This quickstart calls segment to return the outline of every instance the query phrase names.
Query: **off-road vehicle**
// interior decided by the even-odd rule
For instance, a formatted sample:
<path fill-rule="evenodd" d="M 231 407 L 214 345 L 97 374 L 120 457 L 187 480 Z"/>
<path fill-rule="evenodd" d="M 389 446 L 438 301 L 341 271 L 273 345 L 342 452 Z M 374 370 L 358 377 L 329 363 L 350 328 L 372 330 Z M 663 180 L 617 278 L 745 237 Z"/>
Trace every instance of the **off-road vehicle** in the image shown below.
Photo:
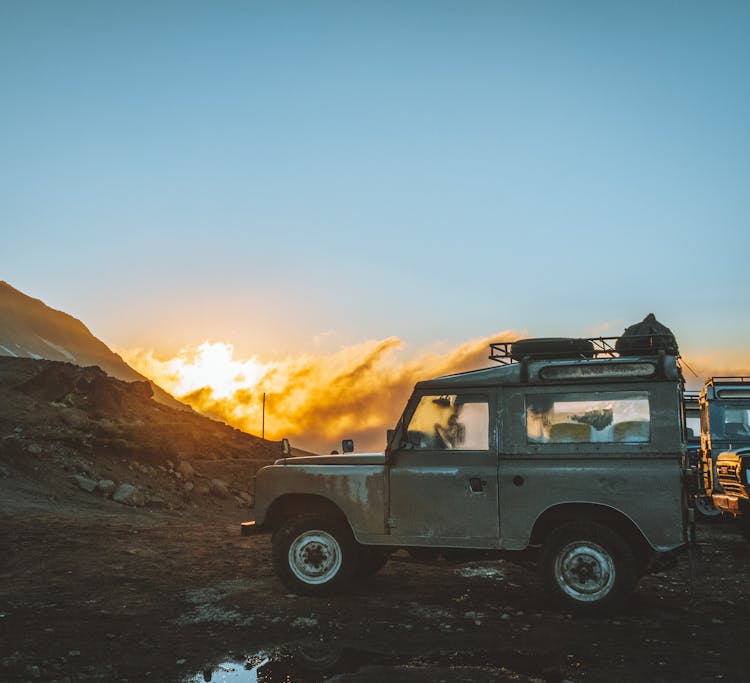
<path fill-rule="evenodd" d="M 688 459 L 688 465 L 697 473 L 702 469 L 701 456 L 701 426 L 699 396 L 699 391 L 683 391 L 683 405 L 685 417 L 685 425 Z M 697 486 L 693 494 L 693 506 L 699 518 L 712 521 L 718 519 L 723 512 L 714 506 L 710 495 L 705 492 L 701 486 Z"/>
<path fill-rule="evenodd" d="M 709 377 L 700 393 L 699 400 L 701 415 L 701 464 L 703 485 L 706 493 L 710 496 L 716 509 L 736 517 L 744 534 L 750 538 L 750 480 L 747 473 L 750 468 L 750 377 Z"/>
<path fill-rule="evenodd" d="M 683 478 L 687 464 L 682 397 L 683 380 L 677 358 L 652 335 L 617 349 L 615 338 L 526 340 L 490 344 L 490 358 L 498 363 L 485 369 L 418 382 L 395 429 L 388 431 L 385 453 L 284 458 L 258 471 L 255 492 L 255 521 L 243 524 L 243 534 L 272 532 L 273 562 L 279 578 L 294 592 L 313 595 L 334 592 L 354 577 L 375 573 L 396 548 L 477 551 L 503 556 L 534 555 L 549 594 L 567 609 L 594 613 L 610 607 L 632 589 L 656 555 L 670 554 L 686 544 L 688 517 Z"/>

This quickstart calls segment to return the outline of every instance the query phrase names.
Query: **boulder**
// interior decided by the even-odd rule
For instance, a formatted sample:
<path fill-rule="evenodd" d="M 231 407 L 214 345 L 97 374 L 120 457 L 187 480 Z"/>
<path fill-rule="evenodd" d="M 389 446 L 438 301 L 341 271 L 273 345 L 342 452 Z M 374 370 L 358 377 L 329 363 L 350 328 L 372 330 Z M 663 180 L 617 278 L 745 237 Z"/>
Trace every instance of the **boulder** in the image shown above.
<path fill-rule="evenodd" d="M 218 479 L 212 479 L 209 484 L 210 488 L 210 492 L 217 497 L 224 498 L 230 498 L 231 496 L 229 489 L 228 484 L 222 480 Z"/>
<path fill-rule="evenodd" d="M 97 490 L 103 495 L 110 497 L 115 490 L 116 486 L 115 481 L 107 479 L 103 479 L 98 482 L 97 486 Z"/>
<path fill-rule="evenodd" d="M 190 479 L 194 477 L 195 471 L 193 467 L 190 462 L 186 460 L 183 460 L 178 463 L 177 467 L 177 471 L 182 474 L 185 479 Z"/>
<path fill-rule="evenodd" d="M 116 502 L 123 504 L 135 506 L 143 506 L 146 501 L 144 493 L 135 486 L 128 483 L 123 483 L 118 486 L 111 498 Z"/>
<path fill-rule="evenodd" d="M 70 407 L 72 408 L 64 408 L 59 411 L 59 415 L 64 424 L 74 429 L 78 429 L 83 430 L 89 428 L 90 422 L 88 415 L 80 409 Z"/>
<path fill-rule="evenodd" d="M 77 474 L 72 476 L 71 479 L 80 489 L 89 492 L 93 492 L 97 489 L 98 483 L 97 481 L 89 478 L 82 475 Z"/>

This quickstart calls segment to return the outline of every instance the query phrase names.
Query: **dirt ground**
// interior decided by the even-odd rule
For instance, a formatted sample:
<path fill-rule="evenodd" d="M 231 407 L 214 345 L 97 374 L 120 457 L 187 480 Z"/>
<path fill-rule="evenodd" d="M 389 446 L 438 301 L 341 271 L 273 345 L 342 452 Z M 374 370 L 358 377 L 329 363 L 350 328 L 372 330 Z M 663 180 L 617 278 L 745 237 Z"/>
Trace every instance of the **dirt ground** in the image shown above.
<path fill-rule="evenodd" d="M 699 526 L 695 591 L 691 598 L 687 554 L 675 568 L 642 579 L 627 606 L 607 619 L 583 619 L 556 612 L 545 603 L 535 573 L 503 561 L 419 565 L 399 553 L 375 576 L 354 584 L 344 595 L 328 598 L 301 598 L 290 595 L 272 573 L 269 536 L 242 538 L 238 527 L 248 511 L 227 509 L 180 511 L 135 509 L 92 498 L 40 503 L 38 498 L 16 496 L 5 477 L 0 518 L 0 681 L 313 681 L 327 679 L 353 681 L 747 681 L 750 546 L 729 523 Z"/>

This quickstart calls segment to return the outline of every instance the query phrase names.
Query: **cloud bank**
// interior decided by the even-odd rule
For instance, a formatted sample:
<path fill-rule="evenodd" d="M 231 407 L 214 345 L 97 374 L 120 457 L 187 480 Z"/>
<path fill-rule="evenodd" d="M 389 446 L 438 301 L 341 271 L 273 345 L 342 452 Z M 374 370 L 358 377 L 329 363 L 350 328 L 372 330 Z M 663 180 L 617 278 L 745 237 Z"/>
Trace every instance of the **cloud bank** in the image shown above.
<path fill-rule="evenodd" d="M 340 448 L 341 439 L 353 438 L 358 452 L 384 449 L 387 429 L 394 426 L 415 383 L 424 379 L 488 366 L 489 342 L 517 340 L 522 334 L 507 330 L 485 338 L 470 340 L 446 352 L 424 351 L 404 360 L 404 343 L 396 337 L 368 341 L 327 354 L 309 355 L 265 363 L 254 358 L 235 359 L 233 345 L 223 342 L 208 342 L 181 350 L 174 358 L 160 359 L 152 351 L 140 349 L 120 351 L 127 363 L 197 410 L 249 433 L 260 434 L 263 430 L 263 396 L 265 392 L 265 437 L 272 439 L 289 438 L 293 446 L 316 452 L 327 452 Z"/>
<path fill-rule="evenodd" d="M 316 452 L 329 452 L 340 447 L 341 439 L 353 438 L 358 452 L 383 450 L 386 430 L 394 426 L 415 383 L 424 379 L 488 366 L 488 344 L 493 341 L 511 341 L 526 335 L 508 329 L 485 338 L 471 340 L 445 352 L 423 350 L 407 358 L 405 346 L 398 337 L 367 341 L 332 353 L 308 354 L 280 361 L 262 362 L 253 357 L 245 359 L 236 358 L 232 343 L 208 342 L 181 350 L 174 358 L 160 359 L 152 351 L 139 349 L 119 352 L 131 366 L 197 410 L 245 431 L 272 439 L 289 438 L 293 446 Z M 735 350 L 716 350 L 709 352 L 687 352 L 682 363 L 688 389 L 700 389 L 706 377 L 721 375 L 750 375 L 750 357 L 746 352 Z M 263 393 L 266 397 L 264 426 Z"/>

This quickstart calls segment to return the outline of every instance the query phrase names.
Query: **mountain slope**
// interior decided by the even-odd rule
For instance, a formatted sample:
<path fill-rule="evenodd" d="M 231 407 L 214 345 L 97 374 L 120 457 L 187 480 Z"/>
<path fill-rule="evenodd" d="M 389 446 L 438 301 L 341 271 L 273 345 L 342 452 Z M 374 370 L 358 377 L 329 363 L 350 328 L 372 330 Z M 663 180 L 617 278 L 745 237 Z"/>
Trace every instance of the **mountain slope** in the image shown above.
<path fill-rule="evenodd" d="M 124 484 L 140 492 L 128 505 L 166 507 L 174 510 L 199 509 L 206 513 L 234 511 L 249 504 L 253 476 L 257 468 L 282 456 L 281 444 L 250 435 L 199 414 L 171 408 L 151 400 L 152 390 L 146 382 L 126 382 L 110 377 L 97 367 L 84 367 L 57 361 L 6 357 L 0 358 L 0 489 L 3 511 L 31 509 L 59 513 L 63 508 L 76 517 L 94 509 L 115 514 L 124 510 L 116 502 L 114 487 Z"/>
<path fill-rule="evenodd" d="M 0 356 L 33 358 L 68 362 L 81 366 L 98 366 L 110 376 L 126 381 L 149 381 L 154 391 L 153 398 L 163 404 L 187 410 L 192 410 L 129 366 L 122 358 L 91 333 L 83 323 L 69 314 L 50 308 L 40 300 L 30 297 L 14 288 L 4 281 L 0 281 Z"/>

